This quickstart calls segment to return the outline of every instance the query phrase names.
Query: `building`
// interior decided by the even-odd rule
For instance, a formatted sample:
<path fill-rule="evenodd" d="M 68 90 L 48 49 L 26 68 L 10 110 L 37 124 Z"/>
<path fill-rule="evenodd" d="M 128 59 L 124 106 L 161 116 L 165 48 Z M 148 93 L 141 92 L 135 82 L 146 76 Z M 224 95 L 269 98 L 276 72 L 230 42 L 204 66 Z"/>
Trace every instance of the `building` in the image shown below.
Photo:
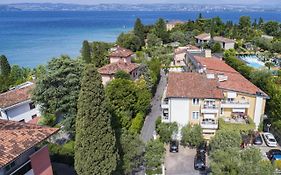
<path fill-rule="evenodd" d="M 4 120 L 0 119 L 0 136 L 1 134 L 0 143 L 0 175 L 53 175 L 53 173 L 49 155 L 48 148 L 41 143 L 54 134 L 60 129 L 56 128 L 51 128 L 30 124 L 19 122 Z"/>
<path fill-rule="evenodd" d="M 115 46 L 117 47 L 114 47 L 110 49 L 110 53 L 108 57 L 109 57 L 110 63 L 114 63 L 118 62 L 122 60 L 124 62 L 130 63 L 132 58 L 134 57 L 134 53 L 130 50 L 119 46 Z"/>
<path fill-rule="evenodd" d="M 120 61 L 118 62 L 109 64 L 102 67 L 98 69 L 98 71 L 101 75 L 102 77 L 102 81 L 104 85 L 105 85 L 113 79 L 116 72 L 121 71 L 121 70 L 126 72 L 126 73 L 130 74 L 131 78 L 132 79 L 134 80 L 138 78 L 139 76 L 139 65 L 135 63 L 133 63 Z"/>
<path fill-rule="evenodd" d="M 185 66 L 185 62 L 184 62 L 186 55 L 187 51 L 191 51 L 192 53 L 192 51 L 197 52 L 195 51 L 200 51 L 202 50 L 197 47 L 192 45 L 188 45 L 183 47 L 178 47 L 178 48 L 174 50 L 174 55 L 173 66 Z"/>
<path fill-rule="evenodd" d="M 162 105 L 162 122 L 177 122 L 180 127 L 189 124 L 200 124 L 205 135 L 214 134 L 218 126 L 218 119 L 221 118 L 228 122 L 236 122 L 247 123 L 252 119 L 257 129 L 264 114 L 266 99 L 270 98 L 266 94 L 235 70 L 224 62 L 221 58 L 213 56 L 210 50 L 206 50 L 201 52 L 187 52 L 185 61 L 188 72 L 184 73 L 170 73 L 168 77 L 168 83 L 167 88 L 163 96 Z"/>
<path fill-rule="evenodd" d="M 222 49 L 226 50 L 230 49 L 234 49 L 235 44 L 235 40 L 229 39 L 224 37 L 218 36 L 214 36 L 216 37 L 213 37 L 214 42 L 216 42 L 220 43 Z"/>
<path fill-rule="evenodd" d="M 113 79 L 114 79 L 114 75 L 119 71 L 124 71 L 130 75 L 133 80 L 137 79 L 139 76 L 139 64 L 133 63 L 132 64 L 131 60 L 134 56 L 134 53 L 131 51 L 127 49 L 118 46 L 111 49 L 111 53 L 109 55 L 110 64 L 108 64 L 98 69 L 98 72 L 101 74 L 103 85 L 105 85 Z"/>
<path fill-rule="evenodd" d="M 4 93 L 0 94 L 0 119 L 10 120 L 23 122 L 27 122 L 35 118 L 40 116 L 39 106 L 35 104 L 32 102 L 31 97 L 31 90 L 35 87 L 34 83 L 30 82 L 26 82 L 26 83 L 19 85 Z"/>
<path fill-rule="evenodd" d="M 220 58 L 213 56 L 212 55 L 209 50 L 206 50 L 205 53 L 198 54 L 194 54 L 188 53 L 186 59 L 189 69 L 195 72 L 201 73 L 207 76 L 211 76 L 215 78 L 219 83 L 219 88 L 223 90 L 224 95 L 224 99 L 221 103 L 221 116 L 229 118 L 235 115 L 247 116 L 253 120 L 257 129 L 264 114 L 266 99 L 270 98 L 266 94 L 234 69 L 228 65 Z"/>
<path fill-rule="evenodd" d="M 166 23 L 166 27 L 167 31 L 171 31 L 176 25 L 180 24 L 184 24 L 184 22 L 182 21 L 177 20 L 175 21 L 168 21 L 170 22 Z"/>
<path fill-rule="evenodd" d="M 216 36 L 212 38 L 210 33 L 202 33 L 202 34 L 195 36 L 196 42 L 199 45 L 206 43 L 210 43 L 208 42 L 212 41 L 220 43 L 222 48 L 226 50 L 231 49 L 233 49 L 235 44 L 235 40 L 229 39 L 224 37 L 218 36 Z"/>
<path fill-rule="evenodd" d="M 202 33 L 202 34 L 195 36 L 196 42 L 198 44 L 210 43 L 209 42 L 211 39 L 211 37 L 210 33 Z"/>
<path fill-rule="evenodd" d="M 164 122 L 177 122 L 180 128 L 188 124 L 200 124 L 203 129 L 203 133 L 209 133 L 213 134 L 218 127 L 218 119 L 220 112 L 219 107 L 220 101 L 224 98 L 222 90 L 218 88 L 218 84 L 217 80 L 208 77 L 202 74 L 189 72 L 183 73 L 169 73 L 168 78 L 168 83 L 167 88 L 164 94 L 164 99 L 162 103 L 162 107 L 163 111 L 162 120 Z"/>

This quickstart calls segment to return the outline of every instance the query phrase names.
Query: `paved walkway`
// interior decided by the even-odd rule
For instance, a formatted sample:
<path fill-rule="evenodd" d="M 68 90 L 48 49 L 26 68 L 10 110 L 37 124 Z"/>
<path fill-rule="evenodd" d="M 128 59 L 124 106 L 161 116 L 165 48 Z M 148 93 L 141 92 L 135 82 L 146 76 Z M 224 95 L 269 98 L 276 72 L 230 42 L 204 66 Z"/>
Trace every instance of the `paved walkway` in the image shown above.
<path fill-rule="evenodd" d="M 153 133 L 155 129 L 155 122 L 157 118 L 157 117 L 161 115 L 161 99 L 165 88 L 167 84 L 167 76 L 165 75 L 163 71 L 161 71 L 161 78 L 157 88 L 157 90 L 154 97 L 153 98 L 151 104 L 152 106 L 151 111 L 146 118 L 141 132 L 141 136 L 142 140 L 146 143 L 148 141 L 153 137 Z"/>

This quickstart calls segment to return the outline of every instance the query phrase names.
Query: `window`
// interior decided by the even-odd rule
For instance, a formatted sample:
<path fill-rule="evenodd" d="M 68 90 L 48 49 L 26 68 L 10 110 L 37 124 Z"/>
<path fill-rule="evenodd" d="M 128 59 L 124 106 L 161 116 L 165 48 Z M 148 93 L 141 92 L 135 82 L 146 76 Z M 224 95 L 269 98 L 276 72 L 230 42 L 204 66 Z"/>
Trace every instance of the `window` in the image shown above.
<path fill-rule="evenodd" d="M 35 104 L 33 102 L 29 103 L 29 105 L 30 109 L 34 109 L 35 108 Z"/>
<path fill-rule="evenodd" d="M 221 109 L 221 115 L 225 114 L 224 113 L 224 109 L 222 107 Z"/>
<path fill-rule="evenodd" d="M 169 120 L 169 118 L 168 109 L 164 109 L 163 112 L 163 120 Z"/>
<path fill-rule="evenodd" d="M 198 105 L 199 103 L 199 99 L 193 99 L 192 104 L 194 105 Z"/>
<path fill-rule="evenodd" d="M 36 116 L 37 118 L 37 114 L 33 115 L 32 114 L 32 118 L 33 120 Z"/>
<path fill-rule="evenodd" d="M 196 120 L 199 119 L 199 112 L 192 112 L 192 118 Z"/>
<path fill-rule="evenodd" d="M 25 122 L 25 120 L 23 119 L 18 122 Z"/>
<path fill-rule="evenodd" d="M 8 172 L 9 171 L 16 165 L 14 161 L 12 162 L 8 165 L 5 167 L 5 170 Z"/>

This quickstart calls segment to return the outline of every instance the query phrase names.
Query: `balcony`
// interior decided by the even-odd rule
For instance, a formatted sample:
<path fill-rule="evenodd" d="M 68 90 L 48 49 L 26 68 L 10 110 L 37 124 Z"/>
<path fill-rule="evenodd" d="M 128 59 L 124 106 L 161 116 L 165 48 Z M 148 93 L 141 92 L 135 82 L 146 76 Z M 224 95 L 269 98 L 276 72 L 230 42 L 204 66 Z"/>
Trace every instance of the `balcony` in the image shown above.
<path fill-rule="evenodd" d="M 224 108 L 240 108 L 238 109 L 245 108 L 249 108 L 250 106 L 249 102 L 245 101 L 222 101 L 221 103 L 221 107 Z"/>
<path fill-rule="evenodd" d="M 201 109 L 201 113 L 205 113 L 214 114 L 218 113 L 218 111 L 219 111 L 217 106 L 215 105 L 203 105 Z"/>
<path fill-rule="evenodd" d="M 218 129 L 218 122 L 214 119 L 203 119 L 200 123 L 201 128 L 204 129 Z"/>

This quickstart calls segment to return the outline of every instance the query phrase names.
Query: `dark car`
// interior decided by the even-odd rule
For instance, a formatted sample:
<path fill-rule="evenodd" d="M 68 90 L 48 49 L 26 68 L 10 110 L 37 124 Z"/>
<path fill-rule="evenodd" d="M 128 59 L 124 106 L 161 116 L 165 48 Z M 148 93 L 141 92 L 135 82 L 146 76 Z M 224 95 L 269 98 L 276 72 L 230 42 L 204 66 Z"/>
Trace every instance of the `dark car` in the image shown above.
<path fill-rule="evenodd" d="M 179 148 L 179 142 L 177 140 L 173 140 L 171 141 L 170 142 L 170 152 L 178 152 Z"/>
<path fill-rule="evenodd" d="M 201 143 L 197 148 L 197 153 L 206 153 L 207 151 L 207 143 L 205 142 Z"/>
<path fill-rule="evenodd" d="M 194 169 L 197 170 L 205 170 L 206 166 L 206 158 L 205 153 L 203 153 L 197 152 L 197 153 L 194 160 Z"/>
<path fill-rule="evenodd" d="M 270 150 L 266 153 L 269 160 L 271 160 L 274 156 L 279 155 L 281 155 L 281 150 L 277 149 L 272 149 Z"/>
<path fill-rule="evenodd" d="M 259 134 L 260 133 L 256 134 L 253 140 L 253 144 L 256 145 L 262 145 L 263 143 L 261 135 Z"/>

